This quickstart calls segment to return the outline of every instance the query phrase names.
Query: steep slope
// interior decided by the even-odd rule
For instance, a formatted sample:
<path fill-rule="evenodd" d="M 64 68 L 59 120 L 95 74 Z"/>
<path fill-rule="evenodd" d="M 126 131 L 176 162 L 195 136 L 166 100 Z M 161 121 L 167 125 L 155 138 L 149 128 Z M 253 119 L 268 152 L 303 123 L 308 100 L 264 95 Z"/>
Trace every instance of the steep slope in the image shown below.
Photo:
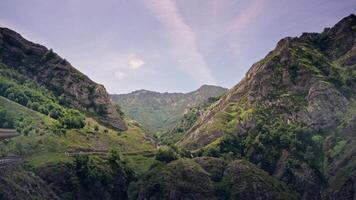
<path fill-rule="evenodd" d="M 356 15 L 351 15 L 343 19 L 332 28 L 327 28 L 321 33 L 304 33 L 301 37 L 281 39 L 276 48 L 262 60 L 254 64 L 241 82 L 234 87 L 214 106 L 203 114 L 202 118 L 189 130 L 185 138 L 178 142 L 179 146 L 193 150 L 199 150 L 222 155 L 234 154 L 235 157 L 244 157 L 280 179 L 285 181 L 301 194 L 304 199 L 320 199 L 320 192 L 325 186 L 328 199 L 347 199 L 355 196 L 355 176 L 356 163 L 355 126 L 356 112 L 355 108 L 356 74 Z"/>
<path fill-rule="evenodd" d="M 19 34 L 7 28 L 0 28 L 0 62 L 10 68 L 15 70 L 27 78 L 35 81 L 42 86 L 51 91 L 61 104 L 75 108 L 93 115 L 99 120 L 104 123 L 120 130 L 126 130 L 127 128 L 123 120 L 114 107 L 111 102 L 108 94 L 103 86 L 95 83 L 86 76 L 71 66 L 71 64 L 57 55 L 57 54 L 43 46 L 28 41 Z"/>
<path fill-rule="evenodd" d="M 163 132 L 170 130 L 178 121 L 183 115 L 186 109 L 190 107 L 194 107 L 209 99 L 208 98 L 222 95 L 222 94 L 227 91 L 225 88 L 215 86 L 204 85 L 195 91 L 187 93 L 161 93 L 144 90 L 140 90 L 127 94 L 111 95 L 112 100 L 118 103 L 124 112 L 129 116 L 142 124 L 151 131 L 156 132 L 160 131 Z"/>

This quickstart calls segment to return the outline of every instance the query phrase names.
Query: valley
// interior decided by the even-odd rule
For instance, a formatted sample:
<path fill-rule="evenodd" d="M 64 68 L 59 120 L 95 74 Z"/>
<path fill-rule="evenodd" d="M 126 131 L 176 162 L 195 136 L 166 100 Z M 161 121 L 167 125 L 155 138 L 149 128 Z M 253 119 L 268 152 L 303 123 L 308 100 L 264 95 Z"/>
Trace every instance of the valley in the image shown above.
<path fill-rule="evenodd" d="M 356 16 L 351 14 L 320 33 L 304 33 L 299 37 L 288 37 L 281 39 L 273 50 L 261 60 L 253 64 L 242 80 L 230 89 L 211 85 L 203 85 L 195 91 L 184 93 L 162 93 L 145 90 L 140 90 L 125 94 L 108 94 L 104 86 L 93 81 L 52 50 L 23 38 L 20 34 L 7 28 L 0 28 L 0 200 L 34 199 L 48 200 L 57 199 L 73 200 L 120 199 L 258 199 L 347 200 L 356 198 L 356 38 Z"/>

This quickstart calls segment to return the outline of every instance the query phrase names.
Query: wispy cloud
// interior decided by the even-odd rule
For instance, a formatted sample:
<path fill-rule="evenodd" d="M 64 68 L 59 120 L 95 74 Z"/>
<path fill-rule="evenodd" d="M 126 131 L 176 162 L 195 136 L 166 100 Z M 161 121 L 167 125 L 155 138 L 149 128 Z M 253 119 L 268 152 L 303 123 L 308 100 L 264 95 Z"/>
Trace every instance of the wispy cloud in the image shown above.
<path fill-rule="evenodd" d="M 129 58 L 128 63 L 129 67 L 134 70 L 141 68 L 145 63 L 143 60 L 134 55 L 133 55 Z"/>
<path fill-rule="evenodd" d="M 252 0 L 254 1 L 250 1 L 248 6 L 233 20 L 231 22 L 223 32 L 222 36 L 225 37 L 227 36 L 225 35 L 229 35 L 231 39 L 229 45 L 235 55 L 235 56 L 239 57 L 240 56 L 242 52 L 244 47 L 243 46 L 244 40 L 243 42 L 242 38 L 246 38 L 245 36 L 241 36 L 240 33 L 246 34 L 248 33 L 248 29 L 249 27 L 253 27 L 255 23 L 257 18 L 262 14 L 264 6 L 265 0 Z"/>
<path fill-rule="evenodd" d="M 238 17 L 233 20 L 232 22 L 227 28 L 225 32 L 226 33 L 232 32 L 233 33 L 237 33 L 243 31 L 248 26 L 252 23 L 252 21 L 256 19 L 261 13 L 263 11 L 264 5 L 265 0 L 253 0 L 252 2 L 251 0 L 247 8 L 243 9 L 243 10 Z"/>
<path fill-rule="evenodd" d="M 178 63 L 179 67 L 191 76 L 194 80 L 200 84 L 205 83 L 216 83 L 211 73 L 209 68 L 206 63 L 203 56 L 199 50 L 196 41 L 195 35 L 192 29 L 185 21 L 181 15 L 178 9 L 174 0 L 162 0 L 158 1 L 152 0 L 145 0 L 146 6 L 150 9 L 153 14 L 158 20 L 165 28 L 170 41 L 173 43 L 174 47 L 173 53 Z"/>
<path fill-rule="evenodd" d="M 127 77 L 128 75 L 125 73 L 120 71 L 116 71 L 114 74 L 114 76 L 118 79 L 123 79 Z"/>

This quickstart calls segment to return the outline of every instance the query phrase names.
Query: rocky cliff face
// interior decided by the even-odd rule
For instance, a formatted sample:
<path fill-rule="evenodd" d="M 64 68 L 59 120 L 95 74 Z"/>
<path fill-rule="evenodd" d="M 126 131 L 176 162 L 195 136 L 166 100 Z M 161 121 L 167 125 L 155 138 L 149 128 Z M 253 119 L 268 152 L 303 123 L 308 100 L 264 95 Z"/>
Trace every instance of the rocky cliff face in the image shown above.
<path fill-rule="evenodd" d="M 14 69 L 31 79 L 36 81 L 54 93 L 62 104 L 69 106 L 94 115 L 102 122 L 120 130 L 127 130 L 125 123 L 112 104 L 108 94 L 103 86 L 95 83 L 86 76 L 71 66 L 71 64 L 52 51 L 43 46 L 28 41 L 19 34 L 6 28 L 0 28 L 0 62 Z"/>
<path fill-rule="evenodd" d="M 224 137 L 229 134 L 237 138 L 241 150 L 236 150 L 236 155 L 244 157 L 288 183 L 302 195 L 303 199 L 320 199 L 320 191 L 327 190 L 329 198 L 336 199 L 339 193 L 346 199 L 355 195 L 354 183 L 355 165 L 355 132 L 352 133 L 355 115 L 356 68 L 356 15 L 351 15 L 343 19 L 332 28 L 325 29 L 322 33 L 304 33 L 301 37 L 282 39 L 273 50 L 262 60 L 254 64 L 248 72 L 243 80 L 222 97 L 219 103 L 203 114 L 202 118 L 192 127 L 184 139 L 177 143 L 182 147 L 194 150 L 201 149 L 207 149 L 217 144 L 217 149 L 223 152 L 225 143 Z"/>

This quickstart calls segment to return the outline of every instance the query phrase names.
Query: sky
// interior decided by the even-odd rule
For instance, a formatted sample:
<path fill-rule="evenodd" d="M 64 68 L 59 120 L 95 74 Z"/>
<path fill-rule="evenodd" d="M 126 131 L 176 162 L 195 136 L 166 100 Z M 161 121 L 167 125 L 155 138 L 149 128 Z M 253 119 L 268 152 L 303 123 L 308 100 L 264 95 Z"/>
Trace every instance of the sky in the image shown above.
<path fill-rule="evenodd" d="M 231 88 L 241 80 L 251 65 L 261 59 L 274 48 L 279 40 L 287 36 L 298 37 L 304 32 L 320 32 L 326 27 L 331 27 L 344 17 L 356 12 L 356 0 L 198 0 L 13 0 L 0 0 L 0 26 L 10 28 L 21 34 L 27 39 L 52 49 L 62 57 L 69 61 L 72 65 L 96 82 L 104 85 L 110 93 L 127 93 L 135 90 L 144 89 L 162 92 L 185 92 L 192 91 L 204 84 L 210 84 Z"/>

